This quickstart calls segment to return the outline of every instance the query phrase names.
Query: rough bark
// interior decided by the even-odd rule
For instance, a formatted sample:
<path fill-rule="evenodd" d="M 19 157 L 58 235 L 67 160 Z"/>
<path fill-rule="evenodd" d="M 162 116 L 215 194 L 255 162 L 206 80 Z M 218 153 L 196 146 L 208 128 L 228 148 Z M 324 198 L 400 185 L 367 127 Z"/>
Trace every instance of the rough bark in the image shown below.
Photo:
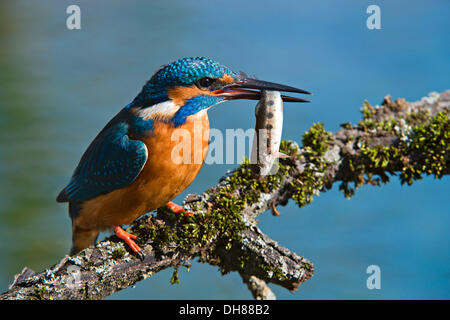
<path fill-rule="evenodd" d="M 100 299 L 133 285 L 161 270 L 174 267 L 171 283 L 178 282 L 177 269 L 181 266 L 190 267 L 189 261 L 195 258 L 220 268 L 223 273 L 237 271 L 256 299 L 274 299 L 275 295 L 268 288 L 267 283 L 278 285 L 292 291 L 313 275 L 314 269 L 312 262 L 280 245 L 262 232 L 257 226 L 256 217 L 269 209 L 278 216 L 277 205 L 285 205 L 292 197 L 300 207 L 311 202 L 314 195 L 327 190 L 336 182 L 341 182 L 340 188 L 349 198 L 358 187 L 364 184 L 378 184 L 389 181 L 388 175 L 400 174 L 401 181 L 409 184 L 418 179 L 424 174 L 434 174 L 438 179 L 449 173 L 450 168 L 448 120 L 450 104 L 450 90 L 439 94 L 433 93 L 417 102 L 407 103 L 402 98 L 393 102 L 388 95 L 380 107 L 372 107 L 366 102 L 363 109 L 364 118 L 358 125 L 344 124 L 341 129 L 333 134 L 329 134 L 317 127 L 303 138 L 304 148 L 298 148 L 295 143 L 290 143 L 287 151 L 290 157 L 281 161 L 284 170 L 274 181 L 266 184 L 249 180 L 245 165 L 238 168 L 213 187 L 200 195 L 189 195 L 185 200 L 185 206 L 196 212 L 194 217 L 176 216 L 161 208 L 155 216 L 149 215 L 139 218 L 127 231 L 137 233 L 146 258 L 142 262 L 114 236 L 108 238 L 72 257 L 66 256 L 57 264 L 41 272 L 37 273 L 25 267 L 15 278 L 8 291 L 0 295 L 0 299 Z M 439 130 L 426 127 L 438 113 L 445 116 Z M 418 136 L 417 126 L 424 126 L 424 134 L 432 133 L 430 138 Z M 429 150 L 426 144 L 421 147 L 423 140 L 431 145 Z M 438 149 L 434 145 L 436 139 L 440 139 Z M 437 155 L 429 155 L 438 150 Z"/>

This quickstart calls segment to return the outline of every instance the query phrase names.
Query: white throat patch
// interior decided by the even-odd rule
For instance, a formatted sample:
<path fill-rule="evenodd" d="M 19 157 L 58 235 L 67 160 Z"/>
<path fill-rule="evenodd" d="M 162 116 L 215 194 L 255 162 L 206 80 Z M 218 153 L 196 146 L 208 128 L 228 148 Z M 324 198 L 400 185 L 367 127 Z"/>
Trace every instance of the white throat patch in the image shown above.
<path fill-rule="evenodd" d="M 136 114 L 144 120 L 157 119 L 171 119 L 180 108 L 180 106 L 176 104 L 171 100 L 167 100 L 169 101 L 162 102 L 140 110 Z"/>

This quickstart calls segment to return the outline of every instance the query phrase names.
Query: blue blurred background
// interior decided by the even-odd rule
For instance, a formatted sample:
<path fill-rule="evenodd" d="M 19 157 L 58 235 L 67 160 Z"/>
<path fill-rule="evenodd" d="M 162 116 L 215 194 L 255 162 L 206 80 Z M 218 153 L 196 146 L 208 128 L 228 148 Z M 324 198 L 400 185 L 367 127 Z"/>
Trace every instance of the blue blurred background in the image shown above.
<path fill-rule="evenodd" d="M 55 203 L 55 196 L 67 182 L 86 147 L 108 120 L 133 99 L 144 83 L 161 65 L 182 57 L 202 55 L 215 59 L 237 71 L 242 70 L 263 79 L 292 85 L 314 92 L 312 104 L 286 104 L 283 138 L 300 141 L 302 133 L 315 122 L 323 121 L 327 130 L 336 131 L 344 121 L 358 122 L 364 98 L 374 105 L 380 103 L 386 93 L 414 102 L 430 92 L 450 89 L 450 3 L 445 1 L 314 1 L 151 1 L 0 1 L 0 291 L 6 290 L 14 275 L 26 266 L 38 271 L 57 262 L 70 249 L 71 227 L 66 205 Z M 279 299 L 450 299 L 450 212 L 448 201 L 450 182 L 447 176 L 438 181 L 428 177 L 410 187 L 401 185 L 395 176 L 387 186 L 362 188 L 348 201 L 336 188 L 319 196 L 310 206 L 299 209 L 292 203 L 280 208 L 281 218 L 267 213 L 260 217 L 260 228 L 281 244 L 312 260 L 316 267 L 315 275 L 294 293 L 272 286 Z M 172 270 L 167 270 L 110 297 L 117 299 L 246 299 L 252 297 L 237 274 L 221 276 L 217 268 L 195 262 L 190 271 L 180 270 L 180 285 L 169 285 Z M 223 130 L 230 128 L 252 128 L 254 124 L 254 102 L 223 103 L 210 111 L 211 126 Z M 196 180 L 176 201 L 181 202 L 187 193 L 201 192 L 216 182 L 231 165 L 205 165 Z M 81 30 L 67 30 L 66 25 L 66 7 L 77 3 L 81 8 Z M 381 30 L 368 30 L 366 9 L 372 3 L 381 7 Z M 368 290 L 366 268 L 374 264 L 381 267 L 381 290 Z"/>

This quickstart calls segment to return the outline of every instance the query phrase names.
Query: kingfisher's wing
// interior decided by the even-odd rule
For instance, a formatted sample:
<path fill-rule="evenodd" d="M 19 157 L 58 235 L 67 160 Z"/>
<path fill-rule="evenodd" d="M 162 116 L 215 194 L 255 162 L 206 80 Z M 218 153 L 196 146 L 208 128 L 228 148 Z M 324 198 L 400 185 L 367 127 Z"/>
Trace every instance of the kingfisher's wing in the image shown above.
<path fill-rule="evenodd" d="M 144 166 L 148 156 L 148 151 L 146 146 L 142 141 L 129 139 L 128 132 L 126 123 L 121 122 L 105 127 L 102 131 L 91 144 L 86 151 L 80 161 L 69 183 L 61 192 L 57 198 L 57 202 L 80 201 L 88 200 L 102 194 L 106 194 L 113 191 L 127 186 L 134 181 Z"/>

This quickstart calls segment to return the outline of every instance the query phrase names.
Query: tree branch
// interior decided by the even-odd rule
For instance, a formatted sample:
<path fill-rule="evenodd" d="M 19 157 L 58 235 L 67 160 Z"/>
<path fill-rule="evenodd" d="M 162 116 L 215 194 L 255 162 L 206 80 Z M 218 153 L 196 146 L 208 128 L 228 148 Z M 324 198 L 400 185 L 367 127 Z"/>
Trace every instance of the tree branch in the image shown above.
<path fill-rule="evenodd" d="M 156 216 L 148 215 L 136 220 L 128 231 L 137 234 L 146 259 L 140 262 L 116 237 L 112 236 L 72 257 L 66 256 L 58 264 L 39 273 L 26 268 L 16 276 L 8 291 L 0 295 L 0 299 L 101 299 L 130 286 L 164 269 L 174 267 L 171 283 L 178 283 L 177 269 L 181 266 L 190 267 L 189 261 L 195 258 L 220 268 L 223 274 L 237 270 L 256 299 L 274 299 L 275 295 L 268 288 L 267 283 L 279 285 L 289 290 L 294 290 L 313 275 L 314 267 L 310 261 L 283 247 L 263 233 L 257 226 L 256 217 L 269 209 L 277 215 L 276 205 L 285 205 L 291 197 L 301 207 L 310 203 L 317 194 L 331 188 L 335 182 L 340 182 L 340 188 L 347 197 L 351 197 L 357 188 L 365 184 L 378 185 L 389 181 L 389 176 L 398 174 L 402 183 L 411 184 L 426 174 L 440 178 L 450 172 L 449 159 L 450 132 L 449 125 L 450 90 L 440 94 L 434 93 L 414 103 L 407 103 L 403 98 L 393 102 L 388 95 L 380 106 L 373 107 L 365 101 L 362 111 L 364 117 L 357 125 L 343 124 L 342 129 L 333 134 L 325 131 L 322 124 L 315 124 L 303 137 L 303 148 L 299 148 L 295 142 L 282 142 L 282 152 L 290 156 L 286 159 L 282 159 L 277 173 L 264 179 L 253 178 L 248 161 L 225 177 L 215 186 L 200 195 L 189 195 L 185 200 L 185 206 L 197 214 L 191 216 L 175 215 L 164 208 L 158 209 Z"/>
<path fill-rule="evenodd" d="M 248 289 L 250 290 L 253 296 L 256 300 L 276 300 L 276 296 L 275 295 L 266 283 L 265 281 L 258 278 L 254 276 L 250 276 L 247 274 L 241 274 L 244 283 L 247 284 Z"/>

